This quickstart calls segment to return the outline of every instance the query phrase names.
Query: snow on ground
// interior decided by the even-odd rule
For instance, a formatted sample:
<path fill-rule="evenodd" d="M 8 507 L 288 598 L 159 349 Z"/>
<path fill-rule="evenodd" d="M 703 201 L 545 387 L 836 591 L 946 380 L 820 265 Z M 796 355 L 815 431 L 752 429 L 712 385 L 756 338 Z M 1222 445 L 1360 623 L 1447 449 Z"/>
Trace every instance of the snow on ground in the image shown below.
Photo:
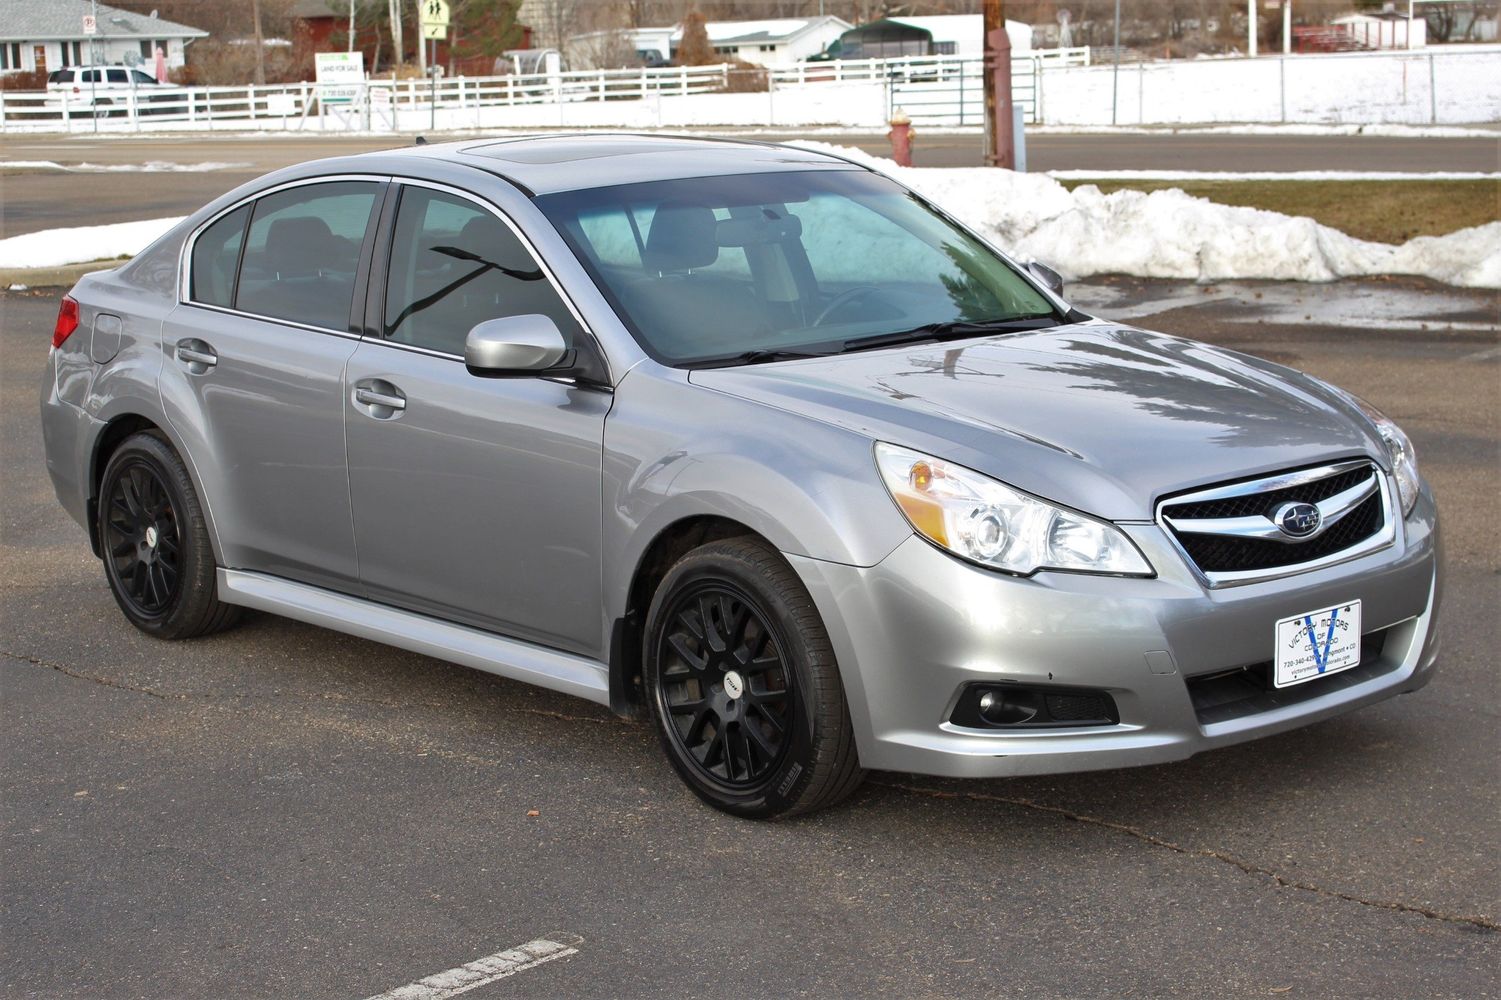
<path fill-rule="evenodd" d="M 890 175 L 927 196 L 1016 256 L 1043 260 L 1071 279 L 1106 273 L 1203 281 L 1246 279 L 1314 281 L 1382 274 L 1412 274 L 1464 287 L 1501 288 L 1501 221 L 1440 237 L 1419 237 L 1398 247 L 1360 240 L 1309 219 L 1256 209 L 1221 205 L 1171 189 L 1147 193 L 1125 190 L 1103 195 L 1093 184 L 1070 191 L 1051 177 L 982 168 L 903 168 L 855 149 L 805 141 L 793 144 L 834 152 Z"/>
<path fill-rule="evenodd" d="M 52 229 L 0 239 L 0 268 L 34 268 L 58 266 L 135 255 L 180 221 L 181 217 L 94 226 Z"/>
<path fill-rule="evenodd" d="M 1069 169 L 1044 171 L 1047 176 L 1061 180 L 1100 180 L 1183 181 L 1200 182 L 1223 181 L 1467 181 L 1478 180 L 1501 181 L 1501 172 L 1467 172 L 1318 171 L 1252 172 L 1130 169 L 1116 170 Z"/>
<path fill-rule="evenodd" d="M 222 162 L 208 161 L 192 163 L 178 163 L 166 161 L 148 161 L 132 164 L 100 164 L 86 163 L 66 164 L 45 160 L 0 160 L 0 171 L 27 171 L 52 170 L 64 172 L 212 172 L 222 170 L 247 168 L 253 165 L 246 162 Z"/>
<path fill-rule="evenodd" d="M 1490 126 L 1395 124 L 1352 124 L 1307 122 L 1301 123 L 1233 124 L 1123 125 L 1094 124 L 1090 125 L 1027 125 L 1027 133 L 1056 134 L 1215 135 L 1265 136 L 1350 136 L 1357 135 L 1402 138 L 1501 138 L 1501 128 Z"/>

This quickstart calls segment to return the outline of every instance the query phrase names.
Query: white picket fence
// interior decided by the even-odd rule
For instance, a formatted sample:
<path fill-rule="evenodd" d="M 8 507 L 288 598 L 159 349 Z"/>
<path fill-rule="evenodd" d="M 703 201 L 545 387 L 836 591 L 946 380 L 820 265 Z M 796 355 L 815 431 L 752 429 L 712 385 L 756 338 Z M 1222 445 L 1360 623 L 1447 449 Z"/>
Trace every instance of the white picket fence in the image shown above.
<path fill-rule="evenodd" d="M 321 99 L 316 83 L 235 87 L 169 87 L 98 91 L 92 99 L 86 89 L 39 92 L 0 91 L 0 131 L 301 130 L 394 130 L 465 126 L 475 109 L 546 105 L 562 106 L 587 102 L 640 101 L 724 93 L 764 93 L 769 105 L 779 90 L 847 84 L 882 87 L 888 99 L 895 89 L 939 81 L 978 81 L 981 60 L 948 56 L 878 60 L 844 60 L 747 70 L 728 65 L 582 71 L 479 77 L 366 81 L 349 100 Z M 1022 100 L 1044 66 L 1089 66 L 1089 48 L 1024 52 L 1013 57 L 1013 77 Z M 702 124 L 735 124 L 705 120 Z"/>

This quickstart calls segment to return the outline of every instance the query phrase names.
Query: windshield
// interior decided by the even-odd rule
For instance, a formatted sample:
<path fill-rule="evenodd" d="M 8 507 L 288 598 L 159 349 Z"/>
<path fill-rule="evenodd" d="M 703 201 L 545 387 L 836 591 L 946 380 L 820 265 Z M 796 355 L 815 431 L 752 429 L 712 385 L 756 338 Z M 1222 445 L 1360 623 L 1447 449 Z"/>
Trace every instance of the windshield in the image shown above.
<path fill-rule="evenodd" d="M 566 192 L 537 198 L 537 204 L 566 238 L 648 352 L 668 364 L 749 363 L 800 354 L 823 354 L 958 333 L 974 336 L 986 332 L 975 325 L 1028 321 L 1035 327 L 1060 320 L 1051 302 L 999 257 L 890 180 L 867 172 L 826 170 L 682 179 Z"/>

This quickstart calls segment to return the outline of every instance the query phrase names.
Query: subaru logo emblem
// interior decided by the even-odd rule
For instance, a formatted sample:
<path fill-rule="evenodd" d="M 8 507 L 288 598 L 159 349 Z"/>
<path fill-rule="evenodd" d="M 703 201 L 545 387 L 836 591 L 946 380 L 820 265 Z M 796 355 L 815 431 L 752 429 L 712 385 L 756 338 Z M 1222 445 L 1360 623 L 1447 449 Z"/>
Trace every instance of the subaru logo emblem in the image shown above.
<path fill-rule="evenodd" d="M 1316 505 L 1304 502 L 1292 502 L 1280 506 L 1273 515 L 1273 520 L 1281 531 L 1287 536 L 1302 539 L 1314 534 L 1321 526 L 1322 516 Z"/>

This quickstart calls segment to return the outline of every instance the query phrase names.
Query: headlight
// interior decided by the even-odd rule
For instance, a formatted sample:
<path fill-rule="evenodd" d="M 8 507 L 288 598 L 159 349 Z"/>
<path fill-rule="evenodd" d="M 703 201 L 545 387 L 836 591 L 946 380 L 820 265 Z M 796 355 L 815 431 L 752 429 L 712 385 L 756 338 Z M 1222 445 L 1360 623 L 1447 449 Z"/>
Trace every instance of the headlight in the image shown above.
<path fill-rule="evenodd" d="M 954 554 L 988 567 L 1024 575 L 1044 568 L 1122 575 L 1152 575 L 1152 568 L 1126 535 L 1113 525 L 1056 506 L 1013 489 L 978 472 L 900 447 L 878 442 L 875 451 L 877 465 L 888 490 L 913 527 L 923 537 Z"/>
<path fill-rule="evenodd" d="M 1374 424 L 1385 445 L 1391 461 L 1392 474 L 1397 484 L 1404 517 L 1411 513 L 1417 501 L 1419 490 L 1419 479 L 1414 448 L 1409 438 L 1396 424 L 1373 406 L 1358 397 L 1349 396 Z"/>

